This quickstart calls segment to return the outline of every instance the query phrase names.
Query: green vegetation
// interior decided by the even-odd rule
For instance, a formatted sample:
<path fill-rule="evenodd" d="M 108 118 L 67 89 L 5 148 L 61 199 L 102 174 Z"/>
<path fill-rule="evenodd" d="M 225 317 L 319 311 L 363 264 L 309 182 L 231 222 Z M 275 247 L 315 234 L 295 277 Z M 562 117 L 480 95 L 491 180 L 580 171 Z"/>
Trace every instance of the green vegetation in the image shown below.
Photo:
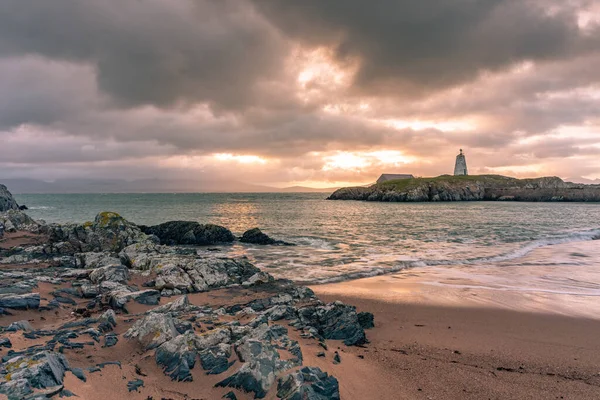
<path fill-rule="evenodd" d="M 422 185 L 446 183 L 451 185 L 469 183 L 483 183 L 484 185 L 505 186 L 516 186 L 524 185 L 536 179 L 526 179 L 522 180 L 514 178 L 497 175 L 467 175 L 465 176 L 443 175 L 442 176 L 421 178 L 403 179 L 387 181 L 373 186 L 374 187 L 386 190 L 405 191 L 418 187 Z"/>

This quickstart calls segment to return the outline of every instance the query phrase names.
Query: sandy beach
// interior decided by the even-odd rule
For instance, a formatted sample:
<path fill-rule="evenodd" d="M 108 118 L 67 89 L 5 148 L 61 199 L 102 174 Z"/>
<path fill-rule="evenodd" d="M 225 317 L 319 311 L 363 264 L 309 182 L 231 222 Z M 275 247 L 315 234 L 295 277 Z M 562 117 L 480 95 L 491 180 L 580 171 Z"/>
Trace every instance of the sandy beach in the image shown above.
<path fill-rule="evenodd" d="M 600 398 L 600 345 L 596 339 L 600 328 L 600 320 L 582 317 L 569 317 L 552 311 L 550 302 L 544 311 L 523 311 L 530 305 L 526 295 L 471 288 L 466 296 L 464 288 L 433 288 L 409 273 L 407 277 L 384 276 L 328 285 L 319 285 L 311 287 L 324 302 L 338 300 L 357 306 L 358 311 L 368 310 L 375 315 L 375 328 L 368 332 L 369 344 L 364 348 L 349 348 L 344 350 L 351 354 L 354 373 L 339 374 L 341 398 L 354 399 L 594 399 Z"/>

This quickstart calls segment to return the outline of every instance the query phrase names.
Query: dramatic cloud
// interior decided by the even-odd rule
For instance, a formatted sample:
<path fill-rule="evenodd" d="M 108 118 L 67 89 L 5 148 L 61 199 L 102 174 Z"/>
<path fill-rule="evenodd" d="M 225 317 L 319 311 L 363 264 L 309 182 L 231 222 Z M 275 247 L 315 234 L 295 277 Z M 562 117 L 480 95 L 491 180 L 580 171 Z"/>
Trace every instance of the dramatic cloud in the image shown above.
<path fill-rule="evenodd" d="M 451 172 L 457 148 L 466 148 L 470 172 L 600 178 L 600 8 L 592 0 L 422 0 L 377 0 L 281 1 L 259 0 L 99 0 L 91 2 L 72 0 L 4 0 L 0 6 L 0 178 L 140 178 L 240 180 L 245 182 L 280 185 L 303 184 L 322 186 L 373 182 L 381 172 L 409 172 L 418 175 L 434 175 Z"/>

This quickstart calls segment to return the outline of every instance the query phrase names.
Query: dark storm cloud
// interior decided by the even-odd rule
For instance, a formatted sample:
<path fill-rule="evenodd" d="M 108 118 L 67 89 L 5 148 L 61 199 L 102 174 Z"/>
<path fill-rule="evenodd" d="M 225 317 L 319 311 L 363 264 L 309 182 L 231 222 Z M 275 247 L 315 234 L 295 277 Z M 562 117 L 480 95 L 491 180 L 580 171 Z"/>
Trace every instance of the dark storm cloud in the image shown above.
<path fill-rule="evenodd" d="M 584 90 L 597 90 L 600 80 L 600 24 L 578 29 L 576 13 L 595 3 L 591 1 L 523 0 L 384 0 L 372 1 L 350 0 L 168 0 L 1 0 L 0 5 L 0 138 L 5 156 L 0 162 L 3 173 L 43 176 L 84 174 L 130 176 L 156 176 L 171 168 L 174 174 L 197 174 L 197 169 L 159 165 L 161 160 L 173 156 L 200 157 L 216 153 L 251 154 L 276 160 L 257 169 L 221 164 L 201 166 L 205 173 L 247 175 L 246 180 L 354 179 L 368 181 L 386 165 L 377 165 L 363 171 L 323 171 L 325 153 L 397 149 L 421 161 L 409 168 L 417 174 L 437 174 L 447 172 L 459 147 L 471 150 L 472 168 L 522 166 L 560 157 L 574 157 L 569 165 L 580 174 L 598 171 L 596 163 L 575 157 L 594 157 L 596 139 L 562 141 L 548 137 L 561 125 L 587 125 L 593 133 L 600 115 L 597 96 Z M 301 84 L 297 79 L 313 49 L 323 47 L 349 78 L 341 86 L 320 78 Z M 474 129 L 393 129 L 383 120 L 430 121 L 474 120 Z M 323 111 L 328 105 L 343 105 L 341 113 Z M 529 63 L 531 70 L 513 71 Z M 371 104 L 367 110 L 358 107 L 362 102 Z"/>
<path fill-rule="evenodd" d="M 214 103 L 216 107 L 233 108 L 242 107 L 256 100 L 255 85 L 263 78 L 278 74 L 281 69 L 283 44 L 270 26 L 266 23 L 243 1 L 169 1 L 155 0 L 133 1 L 112 0 L 92 1 L 64 0 L 3 0 L 0 4 L 0 56 L 18 56 L 26 54 L 38 54 L 49 58 L 94 64 L 99 87 L 123 105 L 152 104 L 164 106 L 180 101 L 205 101 Z"/>
<path fill-rule="evenodd" d="M 391 91 L 406 90 L 395 94 L 401 96 L 421 91 L 430 91 L 472 80 L 480 71 L 497 71 L 521 60 L 555 60 L 598 48 L 598 35 L 583 34 L 578 27 L 575 14 L 577 7 L 567 7 L 550 15 L 543 7 L 552 3 L 521 0 L 420 0 L 384 0 L 373 2 L 358 0 L 321 0 L 287 1 L 253 0 L 264 14 L 287 35 L 310 45 L 333 46 L 338 61 L 358 60 L 360 67 L 355 84 L 364 93 L 379 93 L 383 90 Z"/>

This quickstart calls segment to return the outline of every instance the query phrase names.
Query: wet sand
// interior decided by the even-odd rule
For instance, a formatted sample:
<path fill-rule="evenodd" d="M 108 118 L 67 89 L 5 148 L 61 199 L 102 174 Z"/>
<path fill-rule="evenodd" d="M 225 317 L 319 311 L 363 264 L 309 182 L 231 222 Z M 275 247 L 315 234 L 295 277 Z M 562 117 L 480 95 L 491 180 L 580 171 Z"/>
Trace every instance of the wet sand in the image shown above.
<path fill-rule="evenodd" d="M 542 311 L 528 313 L 528 294 L 470 288 L 467 295 L 463 287 L 456 286 L 432 287 L 413 277 L 394 278 L 386 276 L 311 287 L 324 302 L 338 300 L 357 306 L 358 311 L 369 311 L 375 314 L 375 328 L 368 331 L 369 344 L 364 348 L 344 348 L 350 362 L 335 374 L 340 381 L 341 397 L 347 399 L 596 399 L 600 398 L 600 320 L 581 317 L 570 317 L 552 312 L 551 305 L 559 299 L 553 298 Z"/>

